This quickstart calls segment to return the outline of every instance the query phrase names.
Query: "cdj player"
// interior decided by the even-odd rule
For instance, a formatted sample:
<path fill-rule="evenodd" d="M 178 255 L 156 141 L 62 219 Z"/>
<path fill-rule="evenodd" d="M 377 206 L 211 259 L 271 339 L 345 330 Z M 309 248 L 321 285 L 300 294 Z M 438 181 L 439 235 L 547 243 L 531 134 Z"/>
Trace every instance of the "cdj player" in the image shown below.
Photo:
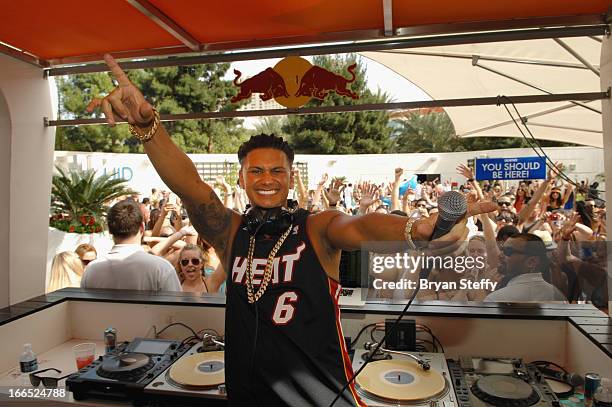
<path fill-rule="evenodd" d="M 458 360 L 447 359 L 447 361 L 459 407 L 480 407 L 491 406 L 514 407 L 557 407 L 561 405 L 559 400 L 535 365 L 524 363 L 521 359 L 513 358 L 462 357 Z"/>
<path fill-rule="evenodd" d="M 144 388 L 173 363 L 192 347 L 179 341 L 157 339 L 137 338 L 133 341 L 120 343 L 114 350 L 99 358 L 67 379 L 66 383 L 68 390 L 72 392 L 75 400 L 81 400 L 89 397 L 115 399 L 131 399 L 138 398 L 142 393 Z"/>

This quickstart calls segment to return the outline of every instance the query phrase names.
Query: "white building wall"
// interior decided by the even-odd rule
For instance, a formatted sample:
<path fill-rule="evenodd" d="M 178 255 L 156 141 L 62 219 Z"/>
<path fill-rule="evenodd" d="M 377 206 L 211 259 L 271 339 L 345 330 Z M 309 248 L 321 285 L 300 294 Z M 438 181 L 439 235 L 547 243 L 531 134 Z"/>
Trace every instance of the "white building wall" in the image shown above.
<path fill-rule="evenodd" d="M 43 117 L 55 117 L 56 97 L 57 93 L 52 79 L 45 79 L 41 69 L 7 56 L 0 54 L 0 90 L 8 107 L 8 118 L 0 111 L 0 120 L 4 123 L 0 128 L 3 133 L 0 139 L 0 150 L 10 152 L 10 157 L 2 157 L 2 171 L 0 175 L 0 185 L 9 196 L 8 209 L 4 200 L 0 204 L 3 229 L 8 228 L 9 237 L 7 241 L 0 239 L 0 253 L 8 257 L 8 276 L 3 270 L 0 274 L 0 284 L 9 286 L 9 304 L 14 304 L 44 293 L 48 221 L 55 135 L 55 127 L 45 128 L 43 124 Z M 6 301 L 2 297 L 2 306 Z"/>
<path fill-rule="evenodd" d="M 429 154 L 383 154 L 361 155 L 296 155 L 295 162 L 308 162 L 309 188 L 314 189 L 318 181 L 325 172 L 332 176 L 345 176 L 349 181 L 356 182 L 362 180 L 378 182 L 387 182 L 392 181 L 395 168 L 402 167 L 406 173 L 429 174 L 441 174 L 441 180 L 464 182 L 464 178 L 456 173 L 457 165 L 473 158 L 491 158 L 535 156 L 532 149 L 504 149 L 473 152 L 464 152 Z M 66 168 L 95 169 L 101 172 L 113 172 L 117 171 L 129 180 L 129 185 L 137 191 L 148 194 L 152 188 L 166 188 L 145 154 L 119 154 L 95 153 L 55 152 L 55 163 Z M 546 148 L 545 151 L 553 161 L 559 161 L 567 167 L 567 174 L 573 179 L 581 180 L 587 178 L 591 181 L 604 171 L 604 163 L 603 150 L 591 147 L 567 147 L 565 148 Z M 237 162 L 237 156 L 233 154 L 190 154 L 190 158 L 195 162 Z M 602 183 L 599 189 L 605 189 Z"/>

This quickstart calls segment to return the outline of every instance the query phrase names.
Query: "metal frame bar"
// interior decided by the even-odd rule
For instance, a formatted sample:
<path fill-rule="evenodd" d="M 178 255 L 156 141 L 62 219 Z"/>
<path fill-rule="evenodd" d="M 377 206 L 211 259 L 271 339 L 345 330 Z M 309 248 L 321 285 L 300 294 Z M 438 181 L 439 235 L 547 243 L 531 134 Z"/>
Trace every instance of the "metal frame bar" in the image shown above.
<path fill-rule="evenodd" d="M 171 121 L 197 119 L 218 119 L 259 116 L 270 116 L 294 114 L 302 115 L 306 114 L 337 113 L 371 111 L 402 110 L 420 108 L 473 106 L 498 105 L 505 103 L 500 95 L 495 97 L 488 97 L 438 100 L 355 105 L 333 106 L 323 106 L 310 108 L 290 109 L 276 109 L 222 112 L 208 112 L 177 114 L 161 114 L 161 121 Z M 576 93 L 549 95 L 528 95 L 506 96 L 515 104 L 529 103 L 556 102 L 571 100 L 594 100 L 610 98 L 610 88 L 605 92 Z M 60 120 L 51 120 L 44 118 L 44 126 L 66 126 L 102 124 L 107 122 L 104 118 Z"/>
<path fill-rule="evenodd" d="M 193 51 L 199 51 L 201 48 L 200 42 L 179 25 L 154 5 L 147 0 L 127 0 L 127 2 L 160 27 L 180 41 L 186 46 Z"/>
<path fill-rule="evenodd" d="M 469 54 L 438 52 L 421 51 L 399 50 L 384 50 L 379 53 L 386 53 L 404 55 L 427 56 L 447 58 L 466 59 L 471 60 L 477 56 L 479 60 L 488 61 L 513 63 L 531 65 L 553 67 L 579 69 L 583 70 L 587 69 L 583 64 L 564 62 L 557 62 L 542 60 L 519 59 L 508 57 L 490 56 L 486 56 L 474 54 Z"/>
<path fill-rule="evenodd" d="M 575 105 L 571 103 L 560 106 L 542 111 L 529 114 L 521 117 L 521 120 L 527 120 L 531 118 L 538 117 L 575 107 Z M 502 127 L 506 125 L 514 123 L 514 120 L 508 120 L 500 122 L 480 128 L 468 131 L 462 134 L 457 135 L 461 137 L 470 136 L 480 132 L 497 128 Z"/>
<path fill-rule="evenodd" d="M 589 62 L 576 51 L 563 41 L 558 38 L 553 38 L 553 40 L 579 61 L 586 67 L 593 72 L 599 77 L 601 72 L 597 69 Z"/>
<path fill-rule="evenodd" d="M 2 53 L 22 61 L 35 66 L 42 68 L 46 68 L 50 65 L 48 62 L 24 51 L 4 44 L 5 43 L 0 43 L 0 53 Z"/>
<path fill-rule="evenodd" d="M 565 130 L 584 132 L 594 133 L 599 134 L 603 134 L 603 130 L 595 130 L 591 129 L 579 128 L 567 126 L 554 125 L 527 121 L 528 125 L 531 126 L 550 128 Z"/>
<path fill-rule="evenodd" d="M 535 89 L 548 94 L 553 94 L 552 92 L 530 83 L 524 80 L 515 77 L 492 68 L 479 64 L 478 63 L 478 58 L 476 55 L 473 60 L 472 65 L 488 71 L 511 80 Z M 574 104 L 596 113 L 601 114 L 601 111 L 591 107 L 579 102 L 572 101 L 570 102 Z"/>
<path fill-rule="evenodd" d="M 383 13 L 384 23 L 384 36 L 390 36 L 394 35 L 393 24 L 393 0 L 382 0 Z"/>
<path fill-rule="evenodd" d="M 603 35 L 608 29 L 608 25 L 593 25 L 591 26 L 546 28 L 542 28 L 473 33 L 409 38 L 397 38 L 375 41 L 353 42 L 340 44 L 307 46 L 302 48 L 293 46 L 289 48 L 278 48 L 255 51 L 234 52 L 219 54 L 210 54 L 188 57 L 181 57 L 141 61 L 126 62 L 122 63 L 123 69 L 136 69 L 195 64 L 227 62 L 273 58 L 280 58 L 298 54 L 303 56 L 340 53 L 373 51 L 425 47 L 446 45 L 472 44 L 477 43 L 567 37 L 577 37 L 595 35 Z M 83 73 L 102 72 L 109 70 L 105 64 L 88 64 L 90 65 L 55 68 L 48 69 L 49 76 Z"/>

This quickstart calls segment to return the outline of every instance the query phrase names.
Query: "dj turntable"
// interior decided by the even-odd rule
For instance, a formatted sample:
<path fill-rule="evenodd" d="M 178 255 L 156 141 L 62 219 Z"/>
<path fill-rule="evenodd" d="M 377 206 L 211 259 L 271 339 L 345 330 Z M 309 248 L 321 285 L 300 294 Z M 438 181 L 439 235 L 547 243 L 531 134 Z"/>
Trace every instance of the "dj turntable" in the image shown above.
<path fill-rule="evenodd" d="M 103 356 L 81 369 L 75 374 L 69 377 L 66 382 L 68 390 L 72 392 L 75 400 L 81 400 L 89 397 L 119 399 L 134 399 L 139 397 L 145 387 L 156 377 L 181 356 L 191 348 L 187 345 L 183 345 L 178 341 L 155 339 L 137 338 L 131 342 L 124 342 L 112 351 Z"/>
<path fill-rule="evenodd" d="M 369 406 L 439 406 L 450 407 L 457 406 L 445 358 L 442 353 L 413 353 L 387 351 L 375 355 L 374 360 L 368 364 L 355 380 L 355 386 L 362 400 Z M 368 350 L 355 350 L 352 367 L 355 372 L 364 364 L 368 354 Z"/>
<path fill-rule="evenodd" d="M 477 407 L 492 406 L 515 407 L 529 407 L 560 406 L 559 400 L 537 368 L 533 365 L 523 363 L 521 359 L 463 357 L 458 361 L 448 359 L 448 365 L 455 389 L 459 407 L 465 407 L 472 406 Z"/>
<path fill-rule="evenodd" d="M 157 396 L 172 396 L 176 398 L 199 398 L 222 399 L 226 398 L 224 380 L 225 373 L 224 366 L 224 352 L 220 350 L 203 352 L 202 343 L 198 343 L 187 352 L 182 357 L 163 372 L 152 382 L 145 387 L 144 394 L 150 397 Z"/>

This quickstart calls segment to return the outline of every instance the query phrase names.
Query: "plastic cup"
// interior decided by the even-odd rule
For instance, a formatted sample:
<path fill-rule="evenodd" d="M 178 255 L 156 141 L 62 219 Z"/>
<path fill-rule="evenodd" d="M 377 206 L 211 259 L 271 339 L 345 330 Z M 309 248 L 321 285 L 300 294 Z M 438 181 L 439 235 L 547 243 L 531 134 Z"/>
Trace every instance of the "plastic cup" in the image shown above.
<path fill-rule="evenodd" d="M 88 365 L 93 362 L 95 358 L 96 344 L 92 343 L 81 343 L 73 347 L 77 368 L 80 369 Z"/>

